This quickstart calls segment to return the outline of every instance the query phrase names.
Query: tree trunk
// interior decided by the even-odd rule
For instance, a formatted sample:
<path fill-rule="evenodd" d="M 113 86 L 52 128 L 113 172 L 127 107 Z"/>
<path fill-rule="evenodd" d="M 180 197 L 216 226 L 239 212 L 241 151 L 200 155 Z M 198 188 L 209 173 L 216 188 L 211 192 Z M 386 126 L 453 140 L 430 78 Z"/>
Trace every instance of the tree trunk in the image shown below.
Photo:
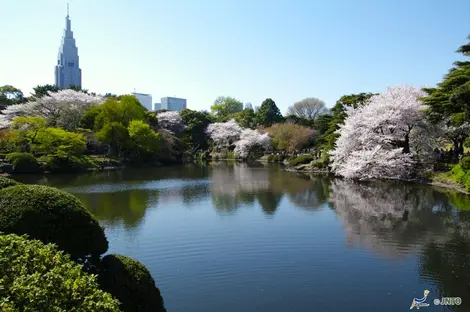
<path fill-rule="evenodd" d="M 403 153 L 409 154 L 410 152 L 410 151 L 409 134 L 407 134 L 406 133 L 405 138 L 403 149 Z"/>

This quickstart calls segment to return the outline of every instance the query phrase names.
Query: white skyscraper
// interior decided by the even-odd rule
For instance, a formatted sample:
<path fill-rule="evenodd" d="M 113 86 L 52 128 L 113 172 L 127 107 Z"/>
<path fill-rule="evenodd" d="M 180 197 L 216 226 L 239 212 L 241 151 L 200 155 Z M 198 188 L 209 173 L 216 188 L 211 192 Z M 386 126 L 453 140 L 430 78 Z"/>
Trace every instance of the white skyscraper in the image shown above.
<path fill-rule="evenodd" d="M 79 66 L 79 60 L 78 51 L 71 27 L 71 22 L 69 18 L 69 9 L 67 4 L 66 28 L 65 28 L 58 54 L 57 63 L 55 67 L 55 84 L 60 88 L 67 88 L 71 86 L 76 86 L 81 88 L 82 84 L 81 77 L 81 70 Z"/>

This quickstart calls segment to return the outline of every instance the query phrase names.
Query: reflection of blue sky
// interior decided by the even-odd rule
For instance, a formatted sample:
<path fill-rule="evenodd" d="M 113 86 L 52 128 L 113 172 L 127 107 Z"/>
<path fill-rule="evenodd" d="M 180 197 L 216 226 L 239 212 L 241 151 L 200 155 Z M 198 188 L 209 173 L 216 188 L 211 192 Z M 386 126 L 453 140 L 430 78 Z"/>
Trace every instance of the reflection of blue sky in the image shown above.
<path fill-rule="evenodd" d="M 139 190 L 178 190 L 188 186 L 194 186 L 207 185 L 211 183 L 211 179 L 189 180 L 181 180 L 173 179 L 171 180 L 159 180 L 153 181 L 146 183 L 137 183 L 133 184 L 128 182 L 119 184 L 97 184 L 86 186 L 67 188 L 65 188 L 62 190 L 76 194 L 85 193 L 105 193 L 126 191 Z"/>

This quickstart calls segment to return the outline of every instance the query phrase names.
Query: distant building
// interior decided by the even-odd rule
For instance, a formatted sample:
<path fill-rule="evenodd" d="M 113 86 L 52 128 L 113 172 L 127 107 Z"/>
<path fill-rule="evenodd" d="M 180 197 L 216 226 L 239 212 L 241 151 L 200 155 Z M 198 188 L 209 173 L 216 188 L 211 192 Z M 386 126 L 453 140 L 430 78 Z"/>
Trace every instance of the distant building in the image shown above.
<path fill-rule="evenodd" d="M 82 87 L 81 70 L 79 66 L 79 62 L 78 49 L 75 42 L 71 28 L 71 21 L 69 17 L 69 10 L 67 5 L 66 27 L 63 34 L 55 68 L 55 85 L 62 89 L 68 88 L 72 86 Z"/>
<path fill-rule="evenodd" d="M 250 103 L 246 103 L 244 107 L 244 109 L 253 109 L 252 104 Z"/>
<path fill-rule="evenodd" d="M 186 99 L 171 97 L 163 97 L 165 98 L 161 98 L 161 109 L 163 109 L 173 111 L 178 111 L 178 112 L 184 109 L 186 109 L 187 105 L 187 103 Z"/>
<path fill-rule="evenodd" d="M 153 111 L 160 110 L 161 110 L 161 103 L 154 103 L 153 106 Z"/>
<path fill-rule="evenodd" d="M 137 93 L 133 92 L 135 93 L 132 93 L 147 110 L 152 111 L 153 107 L 152 102 L 152 96 L 149 94 Z"/>
<path fill-rule="evenodd" d="M 255 113 L 256 112 L 260 109 L 260 106 L 255 106 L 254 109 Z"/>

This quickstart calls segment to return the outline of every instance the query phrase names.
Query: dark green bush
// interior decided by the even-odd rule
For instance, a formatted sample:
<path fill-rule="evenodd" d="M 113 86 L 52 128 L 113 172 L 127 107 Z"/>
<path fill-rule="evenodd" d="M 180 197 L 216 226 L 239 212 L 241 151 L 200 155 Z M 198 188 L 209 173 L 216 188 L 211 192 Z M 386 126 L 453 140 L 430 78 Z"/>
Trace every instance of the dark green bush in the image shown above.
<path fill-rule="evenodd" d="M 460 164 L 463 170 L 470 170 L 470 156 L 466 156 L 464 157 L 460 160 Z"/>
<path fill-rule="evenodd" d="M 12 186 L 20 185 L 22 183 L 19 183 L 14 180 L 10 179 L 0 176 L 0 189 L 6 188 Z"/>
<path fill-rule="evenodd" d="M 57 250 L 56 246 L 52 244 L 45 245 L 37 240 L 30 240 L 24 237 L 11 234 L 9 235 L 0 235 L 0 311 L 87 311 L 91 312 L 98 311 L 119 311 L 119 302 L 109 294 L 100 289 L 95 276 L 86 273 L 81 270 L 81 266 L 74 263 L 61 251 Z"/>
<path fill-rule="evenodd" d="M 314 156 L 309 154 L 305 155 L 298 156 L 297 158 L 296 158 L 289 161 L 289 165 L 292 166 L 296 166 L 302 164 L 307 164 L 314 160 Z"/>
<path fill-rule="evenodd" d="M 90 168 L 96 168 L 98 167 L 96 163 L 92 161 L 89 157 L 85 156 L 72 156 L 66 157 L 58 155 L 49 155 L 41 158 L 40 160 L 44 169 L 47 171 L 56 173 L 77 172 L 83 171 Z"/>
<path fill-rule="evenodd" d="M 26 153 L 11 153 L 6 156 L 7 161 L 12 164 L 14 173 L 36 173 L 41 171 L 41 168 L 36 158 L 32 154 Z"/>
<path fill-rule="evenodd" d="M 107 251 L 108 243 L 103 229 L 96 220 L 76 197 L 68 193 L 51 187 L 35 185 L 17 185 L 0 190 L 0 232 L 19 234 L 28 234 L 31 238 L 40 240 L 45 243 L 52 243 L 57 244 L 59 248 L 70 254 L 74 260 L 88 264 L 90 260 L 99 260 L 99 256 Z"/>
<path fill-rule="evenodd" d="M 274 156 L 275 155 L 268 155 L 267 157 L 267 161 L 271 162 L 272 160 L 273 162 Z"/>
<path fill-rule="evenodd" d="M 101 286 L 104 291 L 108 292 L 118 299 L 121 303 L 121 310 L 126 312 L 149 311 L 162 312 L 166 311 L 164 305 L 159 289 L 155 286 L 155 282 L 150 273 L 144 265 L 137 261 L 121 255 L 107 255 L 102 259 L 101 264 L 99 277 Z"/>

